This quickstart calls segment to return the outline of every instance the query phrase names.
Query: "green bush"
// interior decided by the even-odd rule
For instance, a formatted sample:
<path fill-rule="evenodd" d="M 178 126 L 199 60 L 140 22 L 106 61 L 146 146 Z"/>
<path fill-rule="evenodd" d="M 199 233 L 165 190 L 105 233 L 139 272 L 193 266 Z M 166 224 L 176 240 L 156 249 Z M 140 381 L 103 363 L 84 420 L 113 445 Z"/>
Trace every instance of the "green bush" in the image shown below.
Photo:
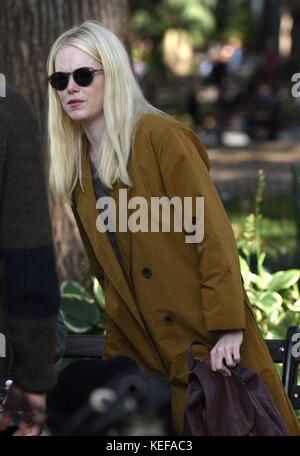
<path fill-rule="evenodd" d="M 240 257 L 241 270 L 246 290 L 254 310 L 259 325 L 262 333 L 265 338 L 284 338 L 288 327 L 292 325 L 300 325 L 300 296 L 298 284 L 300 277 L 300 269 L 293 269 L 272 273 L 264 267 L 264 262 L 266 257 L 266 253 L 262 251 L 261 224 L 262 220 L 261 207 L 265 183 L 265 178 L 263 170 L 259 170 L 259 177 L 258 186 L 255 199 L 255 209 L 254 213 L 249 214 L 244 225 L 243 234 L 239 244 L 242 254 Z M 253 265 L 253 258 L 255 259 L 254 266 Z"/>
<path fill-rule="evenodd" d="M 86 290 L 78 283 L 74 281 L 66 281 L 61 284 L 61 313 L 69 333 L 74 334 L 104 334 L 106 325 L 107 317 L 105 309 L 105 298 L 104 293 L 99 283 L 96 278 L 93 278 L 93 296 L 90 296 Z"/>

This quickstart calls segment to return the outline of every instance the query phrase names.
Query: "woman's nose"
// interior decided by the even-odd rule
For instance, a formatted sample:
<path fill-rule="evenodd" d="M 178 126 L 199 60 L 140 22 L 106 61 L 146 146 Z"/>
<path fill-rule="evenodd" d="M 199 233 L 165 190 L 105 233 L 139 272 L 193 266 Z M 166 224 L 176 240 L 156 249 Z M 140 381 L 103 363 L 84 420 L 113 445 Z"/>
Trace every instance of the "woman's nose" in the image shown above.
<path fill-rule="evenodd" d="M 78 90 L 78 86 L 74 80 L 73 75 L 70 75 L 69 78 L 68 84 L 67 88 L 68 92 L 72 93 L 73 92 L 77 90 Z"/>

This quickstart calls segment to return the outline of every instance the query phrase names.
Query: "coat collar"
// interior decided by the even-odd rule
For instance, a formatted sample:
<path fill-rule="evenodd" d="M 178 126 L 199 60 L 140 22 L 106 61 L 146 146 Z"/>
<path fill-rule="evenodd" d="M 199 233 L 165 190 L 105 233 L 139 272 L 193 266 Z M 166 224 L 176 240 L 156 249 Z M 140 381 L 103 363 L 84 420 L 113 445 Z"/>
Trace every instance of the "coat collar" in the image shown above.
<path fill-rule="evenodd" d="M 134 317 L 145 331 L 144 324 L 132 294 L 132 290 L 130 278 L 126 276 L 116 257 L 109 240 L 107 233 L 102 233 L 97 230 L 96 223 L 97 218 L 100 214 L 96 206 L 96 199 L 92 180 L 90 160 L 87 147 L 85 145 L 82 156 L 82 163 L 83 191 L 78 181 L 74 191 L 75 203 L 78 214 L 98 260 L 105 274 L 125 303 Z M 120 235 L 117 229 L 117 241 L 122 253 L 122 263 L 127 271 L 130 271 L 131 243 L 131 233 L 129 230 Z M 118 213 L 119 189 L 122 188 L 117 182 L 113 188 L 111 195 L 116 200 L 116 207 Z M 128 167 L 128 172 L 131 178 L 131 163 Z M 130 198 L 130 188 L 126 187 L 128 191 L 127 197 Z M 116 222 L 118 227 L 118 214 Z"/>

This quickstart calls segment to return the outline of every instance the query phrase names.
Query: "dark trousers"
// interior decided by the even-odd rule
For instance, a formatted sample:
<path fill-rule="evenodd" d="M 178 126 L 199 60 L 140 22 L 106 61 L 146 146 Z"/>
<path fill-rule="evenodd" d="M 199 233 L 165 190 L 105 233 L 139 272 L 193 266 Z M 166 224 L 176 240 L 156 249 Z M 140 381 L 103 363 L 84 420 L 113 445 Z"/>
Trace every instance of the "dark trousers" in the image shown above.
<path fill-rule="evenodd" d="M 171 422 L 170 393 L 169 385 L 159 379 L 142 375 L 134 361 L 127 356 L 119 356 L 109 359 L 86 359 L 75 361 L 66 367 L 59 375 L 57 384 L 47 397 L 47 410 L 48 418 L 47 425 L 53 434 L 93 434 L 105 435 L 110 429 L 114 422 L 120 425 L 128 420 L 120 407 L 120 401 L 116 402 L 113 409 L 110 405 L 106 412 L 95 412 L 90 405 L 91 393 L 100 388 L 108 388 L 120 397 L 123 390 L 135 394 L 136 403 L 139 410 L 140 416 L 144 415 L 152 416 L 152 420 L 157 419 L 163 419 L 165 423 L 164 428 L 170 432 Z M 143 390 L 138 386 L 143 384 Z M 98 418 L 98 425 L 94 424 Z M 133 387 L 134 391 L 130 391 Z"/>

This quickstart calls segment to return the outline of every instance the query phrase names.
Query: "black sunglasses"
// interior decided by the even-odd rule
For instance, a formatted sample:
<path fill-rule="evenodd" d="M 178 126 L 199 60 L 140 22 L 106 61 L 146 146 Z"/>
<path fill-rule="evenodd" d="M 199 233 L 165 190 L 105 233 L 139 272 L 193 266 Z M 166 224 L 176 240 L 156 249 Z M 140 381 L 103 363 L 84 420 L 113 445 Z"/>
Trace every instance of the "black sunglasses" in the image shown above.
<path fill-rule="evenodd" d="M 99 72 L 103 72 L 103 68 L 101 69 L 95 69 L 86 67 L 82 67 L 77 69 L 72 72 L 56 72 L 49 76 L 48 80 L 51 86 L 58 91 L 62 91 L 66 89 L 68 85 L 70 75 L 72 75 L 75 82 L 80 86 L 85 87 L 89 86 L 93 82 L 94 74 Z"/>

